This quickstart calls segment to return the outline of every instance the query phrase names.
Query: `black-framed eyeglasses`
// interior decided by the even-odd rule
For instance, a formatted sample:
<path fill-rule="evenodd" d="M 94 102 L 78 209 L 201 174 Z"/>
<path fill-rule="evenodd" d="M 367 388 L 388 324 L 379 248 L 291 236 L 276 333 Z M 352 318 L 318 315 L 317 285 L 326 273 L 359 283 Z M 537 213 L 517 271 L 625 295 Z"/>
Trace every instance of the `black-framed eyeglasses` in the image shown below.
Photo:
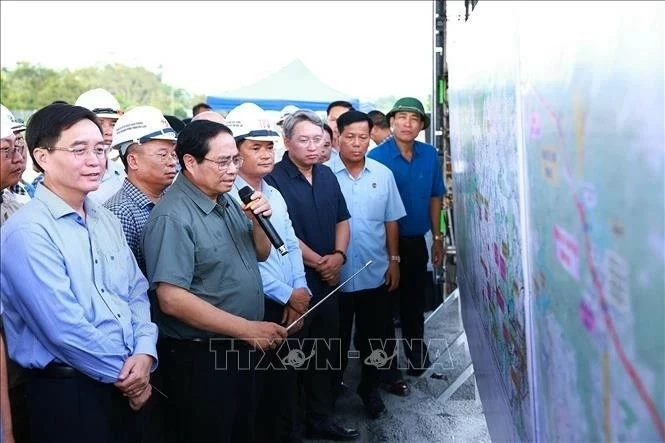
<path fill-rule="evenodd" d="M 240 168 L 244 162 L 244 158 L 240 156 L 234 156 L 236 157 L 224 159 L 220 161 L 209 159 L 205 157 L 203 159 L 216 164 L 218 167 L 219 171 L 223 171 L 227 169 L 232 164 L 238 168 Z"/>
<path fill-rule="evenodd" d="M 68 147 L 40 147 L 49 151 L 64 151 L 68 152 L 73 153 L 75 157 L 81 158 L 84 157 L 91 152 L 98 158 L 106 156 L 110 149 L 105 145 L 101 144 L 90 148 L 82 146 Z"/>

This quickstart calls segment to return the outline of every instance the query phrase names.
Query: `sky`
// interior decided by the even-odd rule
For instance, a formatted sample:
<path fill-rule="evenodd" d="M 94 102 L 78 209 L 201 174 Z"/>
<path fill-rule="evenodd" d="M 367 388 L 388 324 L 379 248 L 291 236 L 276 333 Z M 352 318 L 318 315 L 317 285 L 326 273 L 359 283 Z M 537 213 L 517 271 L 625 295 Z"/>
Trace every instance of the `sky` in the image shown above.
<path fill-rule="evenodd" d="M 192 1 L 130 2 L 23 2 L 3 0 L 0 4 L 0 65 L 12 69 L 18 61 L 26 61 L 47 67 L 76 69 L 81 67 L 117 63 L 144 67 L 154 72 L 161 72 L 164 81 L 195 94 L 212 95 L 251 84 L 273 73 L 297 57 L 325 83 L 341 92 L 367 100 L 390 95 L 426 98 L 432 88 L 432 2 L 424 0 L 412 1 L 354 1 L 196 2 Z"/>

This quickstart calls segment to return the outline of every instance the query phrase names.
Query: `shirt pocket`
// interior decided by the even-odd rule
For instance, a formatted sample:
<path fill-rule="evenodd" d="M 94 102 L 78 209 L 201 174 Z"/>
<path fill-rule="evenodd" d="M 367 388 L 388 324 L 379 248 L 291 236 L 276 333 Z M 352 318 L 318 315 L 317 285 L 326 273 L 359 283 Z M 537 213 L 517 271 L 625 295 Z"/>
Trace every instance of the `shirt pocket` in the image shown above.
<path fill-rule="evenodd" d="M 362 204 L 362 213 L 366 219 L 372 220 L 385 221 L 385 210 L 388 197 L 387 192 L 373 190 L 367 195 L 367 199 Z"/>
<path fill-rule="evenodd" d="M 95 259 L 100 261 L 103 268 L 103 283 L 110 293 L 115 294 L 124 299 L 127 299 L 129 294 L 129 267 L 127 254 L 131 254 L 130 248 L 114 247 L 108 247 L 103 249 L 99 247 L 97 255 L 99 257 Z"/>
<path fill-rule="evenodd" d="M 233 242 L 216 240 L 215 245 L 209 245 L 198 247 L 195 252 L 195 257 L 194 284 L 199 284 L 207 293 L 219 293 L 223 285 L 233 284 L 238 275 L 234 275 L 234 266 L 230 263 L 234 260 L 240 260 L 238 253 Z"/>

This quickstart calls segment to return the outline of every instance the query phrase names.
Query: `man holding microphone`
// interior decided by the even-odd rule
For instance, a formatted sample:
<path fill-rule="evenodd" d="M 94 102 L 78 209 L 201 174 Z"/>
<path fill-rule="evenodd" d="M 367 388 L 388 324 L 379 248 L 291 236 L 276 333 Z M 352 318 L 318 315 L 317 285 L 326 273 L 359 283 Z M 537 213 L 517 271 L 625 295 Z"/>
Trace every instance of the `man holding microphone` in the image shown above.
<path fill-rule="evenodd" d="M 167 418 L 176 442 L 217 442 L 254 441 L 256 400 L 255 383 L 256 349 L 274 349 L 287 335 L 285 328 L 273 322 L 264 322 L 264 293 L 257 261 L 266 261 L 272 245 L 257 221 L 257 215 L 271 216 L 271 206 L 260 191 L 253 193 L 250 203 L 241 206 L 228 196 L 243 160 L 239 154 L 231 131 L 223 124 L 202 120 L 188 124 L 177 137 L 176 152 L 182 170 L 171 187 L 154 207 L 144 228 L 143 245 L 147 275 L 157 303 L 156 320 L 160 330 L 160 350 L 165 392 L 168 397 Z"/>

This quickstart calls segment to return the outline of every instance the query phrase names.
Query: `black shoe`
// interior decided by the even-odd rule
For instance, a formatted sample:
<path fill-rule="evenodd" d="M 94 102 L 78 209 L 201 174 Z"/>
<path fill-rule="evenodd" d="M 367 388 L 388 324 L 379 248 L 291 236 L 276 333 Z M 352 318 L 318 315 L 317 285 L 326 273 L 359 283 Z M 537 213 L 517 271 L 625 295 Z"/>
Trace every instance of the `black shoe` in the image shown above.
<path fill-rule="evenodd" d="M 343 427 L 335 423 L 330 420 L 326 420 L 315 425 L 307 425 L 306 434 L 307 439 L 318 439 L 338 441 L 350 441 L 359 438 L 360 434 L 356 429 Z"/>
<path fill-rule="evenodd" d="M 367 395 L 363 395 L 359 393 L 363 402 L 365 406 L 365 410 L 367 414 L 370 419 L 376 419 L 380 417 L 386 410 L 385 404 L 382 400 L 378 390 L 373 390 Z"/>
<path fill-rule="evenodd" d="M 394 395 L 398 396 L 407 397 L 410 393 L 410 388 L 404 380 L 399 380 L 392 382 L 388 383 L 384 383 L 382 386 L 385 391 Z"/>
<path fill-rule="evenodd" d="M 407 371 L 407 375 L 414 377 L 419 377 L 423 375 L 426 371 L 426 369 L 408 369 Z M 438 372 L 432 372 L 429 377 L 433 379 L 442 380 L 447 380 L 447 376 L 445 374 Z"/>

